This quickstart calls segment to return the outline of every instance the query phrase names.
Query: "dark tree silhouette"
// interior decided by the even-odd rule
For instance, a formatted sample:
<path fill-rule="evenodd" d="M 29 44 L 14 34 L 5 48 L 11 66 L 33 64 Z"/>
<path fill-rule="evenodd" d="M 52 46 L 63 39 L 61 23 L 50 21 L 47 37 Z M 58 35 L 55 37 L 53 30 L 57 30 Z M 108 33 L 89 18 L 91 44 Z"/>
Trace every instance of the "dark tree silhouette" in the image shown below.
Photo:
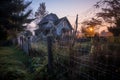
<path fill-rule="evenodd" d="M 46 7 L 45 3 L 40 3 L 40 4 L 37 11 L 35 13 L 35 17 L 37 18 L 41 18 L 45 16 L 48 12 L 46 11 Z"/>
<path fill-rule="evenodd" d="M 87 20 L 82 22 L 83 25 L 87 25 L 92 26 L 101 25 L 102 21 L 99 19 L 92 18 L 91 20 Z"/>
<path fill-rule="evenodd" d="M 4 41 L 11 37 L 11 36 L 14 37 L 15 37 L 18 32 L 24 29 L 22 26 L 22 25 L 27 18 L 31 12 L 32 10 L 25 11 L 27 7 L 32 3 L 30 2 L 26 2 L 23 0 L 4 0 L 0 1 L 0 37 L 1 35 L 0 41 L 4 40 Z"/>
<path fill-rule="evenodd" d="M 101 17 L 107 22 L 116 24 L 114 25 L 116 26 L 112 26 L 107 29 L 115 35 L 113 36 L 119 36 L 120 32 L 120 0 L 101 0 L 95 4 L 96 9 L 97 8 L 101 8 L 102 10 L 102 12 L 97 13 L 98 18 L 99 17 Z M 103 7 L 104 6 L 106 7 Z"/>

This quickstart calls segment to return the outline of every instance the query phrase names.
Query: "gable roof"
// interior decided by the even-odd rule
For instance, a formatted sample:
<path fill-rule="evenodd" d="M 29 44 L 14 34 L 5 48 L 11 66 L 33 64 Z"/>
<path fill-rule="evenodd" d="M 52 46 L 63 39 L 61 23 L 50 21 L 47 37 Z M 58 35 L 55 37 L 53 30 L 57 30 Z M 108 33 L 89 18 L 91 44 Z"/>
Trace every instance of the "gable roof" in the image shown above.
<path fill-rule="evenodd" d="M 57 25 L 62 21 L 67 21 L 67 22 L 70 27 L 70 29 L 73 29 L 72 26 L 68 20 L 67 17 L 64 17 L 55 22 L 55 25 Z"/>
<path fill-rule="evenodd" d="M 45 24 L 43 23 L 48 23 L 50 21 L 56 22 L 58 19 L 57 15 L 52 13 L 51 13 L 47 15 L 40 21 L 41 22 L 37 25 Z"/>

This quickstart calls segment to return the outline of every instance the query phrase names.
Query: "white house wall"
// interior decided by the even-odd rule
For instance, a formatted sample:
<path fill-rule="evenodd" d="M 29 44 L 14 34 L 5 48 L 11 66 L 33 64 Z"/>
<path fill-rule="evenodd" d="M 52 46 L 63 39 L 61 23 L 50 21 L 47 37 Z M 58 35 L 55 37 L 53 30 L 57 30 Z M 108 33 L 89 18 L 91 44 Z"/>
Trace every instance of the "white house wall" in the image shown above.
<path fill-rule="evenodd" d="M 63 20 L 55 27 L 57 27 L 56 32 L 57 30 L 57 35 L 59 35 L 59 37 L 62 33 L 62 29 L 65 28 L 69 30 L 70 30 L 70 26 L 69 26 L 67 21 Z M 65 23 L 67 25 L 64 25 L 64 21 Z"/>

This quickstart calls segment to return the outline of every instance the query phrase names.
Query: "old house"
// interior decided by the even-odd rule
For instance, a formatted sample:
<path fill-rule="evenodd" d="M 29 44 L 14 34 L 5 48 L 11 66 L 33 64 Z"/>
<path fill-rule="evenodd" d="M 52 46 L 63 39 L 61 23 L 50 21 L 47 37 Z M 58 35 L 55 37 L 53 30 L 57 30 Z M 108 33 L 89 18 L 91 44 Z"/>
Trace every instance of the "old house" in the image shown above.
<path fill-rule="evenodd" d="M 59 19 L 56 14 L 51 13 L 47 15 L 40 21 L 41 22 L 37 25 L 39 25 L 39 29 L 35 30 L 35 34 L 38 36 L 46 37 L 48 34 L 53 34 L 53 36 L 58 37 L 62 37 L 71 35 L 72 33 L 73 28 L 72 27 L 70 23 L 66 17 L 61 18 Z"/>

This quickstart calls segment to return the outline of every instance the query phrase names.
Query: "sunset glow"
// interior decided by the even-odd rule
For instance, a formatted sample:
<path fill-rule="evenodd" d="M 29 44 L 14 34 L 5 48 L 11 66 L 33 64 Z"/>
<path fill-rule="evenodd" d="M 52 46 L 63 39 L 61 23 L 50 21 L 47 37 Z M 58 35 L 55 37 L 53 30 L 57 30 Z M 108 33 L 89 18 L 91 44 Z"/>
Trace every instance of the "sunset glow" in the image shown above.
<path fill-rule="evenodd" d="M 94 29 L 90 27 L 89 29 L 91 33 L 93 30 Z"/>

